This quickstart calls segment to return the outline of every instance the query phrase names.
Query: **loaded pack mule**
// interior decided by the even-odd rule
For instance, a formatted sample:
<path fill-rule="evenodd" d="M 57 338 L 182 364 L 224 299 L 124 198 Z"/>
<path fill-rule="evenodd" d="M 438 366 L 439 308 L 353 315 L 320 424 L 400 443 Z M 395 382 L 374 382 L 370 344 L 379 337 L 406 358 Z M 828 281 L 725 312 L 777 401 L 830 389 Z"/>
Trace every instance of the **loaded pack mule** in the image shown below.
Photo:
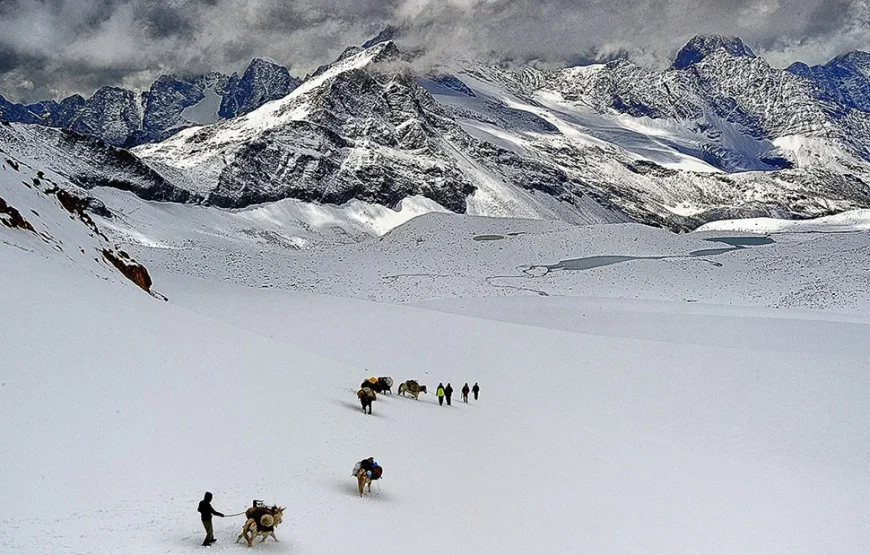
<path fill-rule="evenodd" d="M 404 396 L 409 395 L 417 401 L 420 393 L 427 393 L 427 388 L 425 385 L 421 385 L 415 380 L 408 380 L 399 385 L 398 393 Z"/>
<path fill-rule="evenodd" d="M 371 469 L 354 467 L 355 472 L 358 482 L 359 494 L 362 498 L 366 489 L 371 494 L 371 485 L 372 481 L 380 479 L 384 469 L 379 465 L 374 465 Z"/>
<path fill-rule="evenodd" d="M 277 542 L 277 538 L 274 532 L 275 528 L 282 522 L 284 507 L 272 506 L 273 507 L 256 506 L 248 509 L 245 513 L 247 520 L 243 525 L 241 534 L 237 538 L 237 543 L 243 538 L 245 539 L 248 547 L 252 547 L 254 539 L 258 536 L 262 537 L 261 543 L 265 542 L 267 538 L 271 536 Z"/>
<path fill-rule="evenodd" d="M 363 381 L 360 386 L 362 389 L 367 387 L 378 393 L 388 393 L 392 394 L 393 378 L 385 376 L 383 377 L 371 377 Z"/>
<path fill-rule="evenodd" d="M 372 414 L 372 403 L 377 399 L 377 395 L 372 389 L 368 387 L 364 387 L 358 391 L 357 396 L 360 401 L 362 408 L 363 412 L 368 414 Z"/>

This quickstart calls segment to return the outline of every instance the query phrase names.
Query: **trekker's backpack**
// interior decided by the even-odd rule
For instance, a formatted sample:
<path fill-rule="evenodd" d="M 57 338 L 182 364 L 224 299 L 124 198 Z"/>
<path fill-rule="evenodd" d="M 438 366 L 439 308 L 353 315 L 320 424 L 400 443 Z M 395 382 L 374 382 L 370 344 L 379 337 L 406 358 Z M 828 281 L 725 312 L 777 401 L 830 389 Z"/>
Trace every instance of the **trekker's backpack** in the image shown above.
<path fill-rule="evenodd" d="M 383 470 L 382 466 L 379 465 L 374 467 L 373 466 L 371 479 L 374 480 L 380 479 L 381 475 L 382 477 Z"/>

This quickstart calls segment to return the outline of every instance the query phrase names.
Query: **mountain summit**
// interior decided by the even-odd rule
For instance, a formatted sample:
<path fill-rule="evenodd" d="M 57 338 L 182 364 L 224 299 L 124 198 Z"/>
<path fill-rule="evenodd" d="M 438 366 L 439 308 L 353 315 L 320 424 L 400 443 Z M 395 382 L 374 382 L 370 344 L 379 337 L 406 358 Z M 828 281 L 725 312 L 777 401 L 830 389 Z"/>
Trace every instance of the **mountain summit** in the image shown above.
<path fill-rule="evenodd" d="M 743 57 L 756 58 L 755 54 L 740 38 L 717 35 L 696 35 L 678 53 L 672 66 L 675 69 L 683 69 L 699 62 L 714 52 L 721 49 L 736 57 Z"/>

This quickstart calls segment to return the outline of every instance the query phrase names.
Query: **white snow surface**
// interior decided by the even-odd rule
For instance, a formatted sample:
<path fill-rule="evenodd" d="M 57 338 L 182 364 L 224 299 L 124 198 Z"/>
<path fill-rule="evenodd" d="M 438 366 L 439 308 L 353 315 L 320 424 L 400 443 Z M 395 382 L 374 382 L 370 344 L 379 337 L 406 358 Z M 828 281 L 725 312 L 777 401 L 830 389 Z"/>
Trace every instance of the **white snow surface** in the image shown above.
<path fill-rule="evenodd" d="M 0 227 L 0 302 L 4 317 L 0 326 L 0 444 L 0 552 L 25 554 L 198 553 L 203 534 L 195 508 L 204 490 L 215 492 L 214 508 L 228 514 L 241 512 L 256 498 L 288 507 L 275 541 L 254 545 L 257 553 L 475 553 L 865 553 L 870 542 L 870 435 L 867 431 L 870 286 L 866 233 L 776 234 L 772 244 L 701 256 L 689 253 L 727 246 L 708 239 L 736 234 L 706 231 L 682 236 L 636 224 L 577 226 L 562 222 L 425 214 L 374 238 L 380 215 L 354 228 L 345 212 L 322 212 L 319 228 L 291 202 L 233 211 L 145 202 L 125 193 L 94 190 L 116 216 L 95 219 L 102 233 L 147 266 L 166 302 L 147 295 L 109 268 L 72 254 L 98 240 L 6 169 L 0 195 L 63 241 L 62 251 L 26 231 Z M 418 380 L 431 388 L 449 381 L 456 390 L 453 407 L 439 406 L 431 393 L 417 401 L 381 394 L 370 417 L 362 414 L 354 394 L 362 380 L 373 375 Z M 385 467 L 384 478 L 361 500 L 350 472 L 355 462 L 372 455 Z M 565 259 L 613 255 L 653 257 L 577 271 L 544 268 Z M 216 552 L 244 552 L 234 541 L 244 518 L 215 518 Z M 457 393 L 465 382 L 481 384 L 481 400 L 463 405 Z"/>
<path fill-rule="evenodd" d="M 771 218 L 755 218 L 736 220 L 726 220 L 711 222 L 700 227 L 697 231 L 737 231 L 753 233 L 812 232 L 824 233 L 829 232 L 870 231 L 870 210 L 853 210 L 830 216 L 806 220 L 786 220 Z"/>

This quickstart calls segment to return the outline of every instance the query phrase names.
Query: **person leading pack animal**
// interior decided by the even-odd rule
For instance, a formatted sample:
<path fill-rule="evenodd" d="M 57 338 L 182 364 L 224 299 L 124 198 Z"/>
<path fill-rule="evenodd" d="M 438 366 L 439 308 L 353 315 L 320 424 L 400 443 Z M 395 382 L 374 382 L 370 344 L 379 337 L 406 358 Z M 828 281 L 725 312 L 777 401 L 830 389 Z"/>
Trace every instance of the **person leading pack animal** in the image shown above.
<path fill-rule="evenodd" d="M 474 397 L 475 400 L 478 400 L 478 396 L 479 394 L 480 388 L 477 382 L 476 381 L 472 389 L 472 390 Z"/>
<path fill-rule="evenodd" d="M 211 504 L 214 495 L 210 492 L 205 492 L 203 500 L 200 501 L 197 510 L 201 515 L 201 519 L 206 532 L 206 537 L 201 545 L 205 546 L 209 546 L 217 541 L 214 537 L 213 533 L 212 516 L 224 517 L 225 515 L 214 510 Z"/>
<path fill-rule="evenodd" d="M 464 403 L 468 403 L 468 397 L 470 390 L 468 383 L 465 383 L 462 389 L 461 388 L 462 400 Z"/>
<path fill-rule="evenodd" d="M 439 405 L 443 406 L 444 399 L 445 395 L 445 391 L 444 387 L 442 383 L 439 383 L 438 387 L 436 391 L 436 395 L 438 399 L 439 403 Z"/>
<path fill-rule="evenodd" d="M 448 406 L 451 406 L 452 395 L 454 390 L 453 390 L 452 386 L 449 382 L 444 390 L 446 401 Z"/>

